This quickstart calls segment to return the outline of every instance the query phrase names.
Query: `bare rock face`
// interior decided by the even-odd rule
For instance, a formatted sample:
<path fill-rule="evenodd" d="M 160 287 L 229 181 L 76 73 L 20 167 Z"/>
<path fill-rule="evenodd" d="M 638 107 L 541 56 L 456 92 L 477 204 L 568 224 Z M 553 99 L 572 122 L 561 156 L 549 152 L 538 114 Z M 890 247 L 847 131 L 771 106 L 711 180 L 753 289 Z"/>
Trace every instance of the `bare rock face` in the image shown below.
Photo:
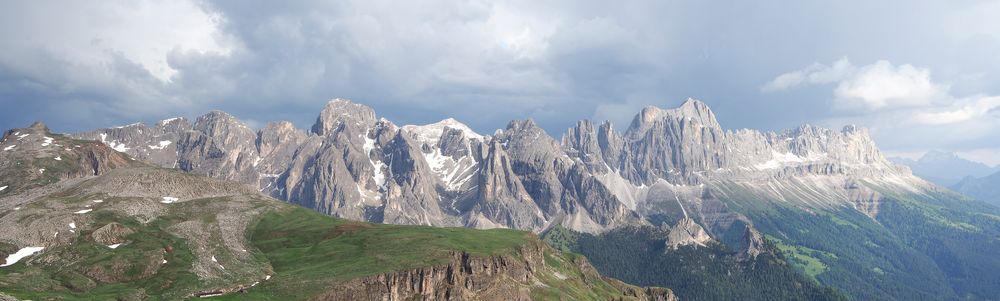
<path fill-rule="evenodd" d="M 708 242 L 712 241 L 712 239 L 702 227 L 689 218 L 682 218 L 677 224 L 670 228 L 670 229 L 666 243 L 668 249 L 675 250 L 682 246 L 685 246 L 689 245 L 705 247 Z"/>
<path fill-rule="evenodd" d="M 480 175 L 480 184 L 478 201 L 472 210 L 472 214 L 466 225 L 479 228 L 505 227 L 536 229 L 544 223 L 544 216 L 531 197 L 513 170 L 511 159 L 498 140 L 493 140 L 490 144 Z"/>
<path fill-rule="evenodd" d="M 668 182 L 690 184 L 698 182 L 694 175 L 694 171 L 713 170 L 725 165 L 724 145 L 724 133 L 712 113 L 705 104 L 699 101 L 689 100 L 676 109 L 665 110 L 654 107 L 646 107 L 635 118 L 625 136 L 627 140 L 620 160 L 624 177 L 635 183 L 651 184 L 657 179 L 664 179 Z"/>

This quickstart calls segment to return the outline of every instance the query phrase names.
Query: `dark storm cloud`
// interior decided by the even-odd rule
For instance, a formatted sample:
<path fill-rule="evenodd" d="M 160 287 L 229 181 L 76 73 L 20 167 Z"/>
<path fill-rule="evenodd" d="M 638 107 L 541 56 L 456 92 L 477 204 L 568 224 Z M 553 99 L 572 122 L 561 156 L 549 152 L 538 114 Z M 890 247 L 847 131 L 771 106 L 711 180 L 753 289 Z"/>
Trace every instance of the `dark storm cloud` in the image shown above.
<path fill-rule="evenodd" d="M 999 22 L 988 12 L 1000 9 L 996 1 L 916 3 L 910 1 L 750 2 L 648 1 L 622 3 L 566 1 L 453 2 L 449 1 L 246 1 L 86 3 L 36 1 L 3 5 L 0 15 L 0 102 L 0 128 L 20 127 L 35 119 L 45 120 L 57 130 L 72 131 L 177 116 L 195 116 L 211 109 L 223 109 L 258 126 L 263 122 L 285 119 L 307 128 L 328 98 L 344 97 L 373 106 L 379 114 L 400 124 L 432 122 L 452 116 L 487 134 L 512 119 L 533 118 L 556 138 L 578 118 L 611 119 L 622 128 L 643 105 L 674 106 L 690 96 L 709 102 L 726 128 L 782 129 L 807 122 L 839 127 L 845 121 L 872 127 L 878 142 L 886 150 L 906 152 L 936 148 L 964 151 L 1000 149 L 995 111 L 979 99 L 1000 93 Z M 847 77 L 781 89 L 761 89 L 780 75 L 803 70 L 813 64 L 828 66 L 846 57 L 858 71 L 883 60 L 894 69 L 906 65 L 928 73 L 928 82 L 942 92 L 918 106 L 884 106 L 876 110 L 844 108 L 838 84 L 861 79 Z M 964 121 L 923 126 L 950 139 L 922 139 L 891 122 L 905 115 L 950 116 L 975 115 Z"/>

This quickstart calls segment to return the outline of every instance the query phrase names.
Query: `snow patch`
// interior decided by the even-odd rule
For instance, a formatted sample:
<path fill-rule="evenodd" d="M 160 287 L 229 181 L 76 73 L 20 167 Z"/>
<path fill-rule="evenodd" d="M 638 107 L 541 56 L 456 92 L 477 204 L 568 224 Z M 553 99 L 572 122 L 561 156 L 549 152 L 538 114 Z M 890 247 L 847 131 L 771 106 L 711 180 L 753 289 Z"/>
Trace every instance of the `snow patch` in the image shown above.
<path fill-rule="evenodd" d="M 50 137 L 44 136 L 43 135 L 44 140 L 41 146 L 45 147 L 46 146 L 51 145 L 54 139 Z"/>
<path fill-rule="evenodd" d="M 76 227 L 75 222 L 72 222 L 67 225 L 72 229 L 75 229 Z"/>
<path fill-rule="evenodd" d="M 54 158 L 55 159 L 53 160 L 60 161 L 62 160 L 61 156 L 58 156 Z"/>
<path fill-rule="evenodd" d="M 39 173 L 44 173 L 45 171 L 45 169 L 43 168 L 41 169 L 39 169 Z"/>
<path fill-rule="evenodd" d="M 161 203 L 168 204 L 173 203 L 179 200 L 180 199 L 175 197 L 171 197 L 167 196 L 169 197 L 162 197 Z"/>
<path fill-rule="evenodd" d="M 102 133 L 100 134 L 101 140 L 101 142 L 106 144 L 113 149 L 119 152 L 126 152 L 129 148 L 125 146 L 124 142 L 120 144 L 117 140 L 111 141 L 107 141 L 106 139 L 107 135 L 106 133 Z"/>
<path fill-rule="evenodd" d="M 364 135 L 365 142 L 363 146 L 363 151 L 364 149 L 366 155 L 369 159 L 370 163 L 374 168 L 373 180 L 375 181 L 376 185 L 380 187 L 380 190 L 386 190 L 386 177 L 382 170 L 385 165 L 382 161 L 377 162 L 371 158 L 371 152 L 375 147 L 375 139 L 368 138 L 367 131 L 365 137 Z"/>
<path fill-rule="evenodd" d="M 760 164 L 755 164 L 754 167 L 759 170 L 775 169 L 787 166 L 791 166 L 803 163 L 819 161 L 827 158 L 827 153 L 810 154 L 806 157 L 802 157 L 792 153 L 780 153 L 772 150 L 772 159 Z"/>
<path fill-rule="evenodd" d="M 159 142 L 158 145 L 149 145 L 147 146 L 149 149 L 160 150 L 164 149 L 171 144 L 172 144 L 172 141 L 165 140 Z"/>
<path fill-rule="evenodd" d="M 220 268 L 224 270 L 226 268 L 223 265 L 219 264 L 215 256 L 213 255 L 211 258 L 211 259 L 214 263 L 218 264 Z"/>
<path fill-rule="evenodd" d="M 5 146 L 4 151 L 9 151 L 15 148 L 17 146 L 15 145 L 11 145 L 6 147 Z"/>
<path fill-rule="evenodd" d="M 94 209 L 86 209 L 84 210 L 76 211 L 75 214 L 84 214 L 92 211 Z"/>
<path fill-rule="evenodd" d="M 2 191 L 8 188 L 8 186 L 2 186 L 1 188 L 0 186 L 0 191 Z"/>
<path fill-rule="evenodd" d="M 8 255 L 6 259 L 6 263 L 0 266 L 0 267 L 4 267 L 12 265 L 18 262 L 22 259 L 26 257 L 30 256 L 44 249 L 44 247 L 26 247 L 19 250 L 13 254 Z"/>
<path fill-rule="evenodd" d="M 163 259 L 161 263 L 162 264 L 166 264 L 169 262 L 165 259 Z"/>
<path fill-rule="evenodd" d="M 92 202 L 97 203 L 101 203 L 104 201 L 102 200 L 94 200 Z"/>
<path fill-rule="evenodd" d="M 114 249 L 115 249 L 122 245 L 122 243 L 117 243 L 119 244 L 114 244 L 106 246 L 109 248 Z"/>
<path fill-rule="evenodd" d="M 175 118 L 171 118 L 165 119 L 160 121 L 159 124 L 164 125 L 168 124 L 174 121 L 181 119 L 181 117 L 173 117 Z"/>
<path fill-rule="evenodd" d="M 31 134 L 22 134 L 24 135 L 19 135 L 17 136 L 19 140 L 26 137 L 30 135 Z"/>
<path fill-rule="evenodd" d="M 127 125 L 112 127 L 116 129 L 121 129 L 121 128 L 137 126 L 141 124 L 142 123 L 136 122 L 138 123 L 127 124 Z"/>
<path fill-rule="evenodd" d="M 127 147 L 123 144 L 118 144 L 115 142 L 110 142 L 109 145 L 110 147 L 119 152 L 126 152 L 129 148 Z"/>

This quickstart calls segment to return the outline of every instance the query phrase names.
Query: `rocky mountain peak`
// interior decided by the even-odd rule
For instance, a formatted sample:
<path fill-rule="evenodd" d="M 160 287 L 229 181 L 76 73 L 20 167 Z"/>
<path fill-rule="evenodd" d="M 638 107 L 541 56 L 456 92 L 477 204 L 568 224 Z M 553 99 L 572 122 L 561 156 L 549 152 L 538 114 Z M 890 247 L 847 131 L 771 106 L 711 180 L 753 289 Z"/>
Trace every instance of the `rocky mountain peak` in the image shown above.
<path fill-rule="evenodd" d="M 847 134 L 855 133 L 858 132 L 866 134 L 868 133 L 868 130 L 865 128 L 857 126 L 852 124 L 853 125 L 847 125 L 843 127 L 841 132 Z"/>
<path fill-rule="evenodd" d="M 194 129 L 201 131 L 211 136 L 215 136 L 217 131 L 228 131 L 238 129 L 244 129 L 247 131 L 251 131 L 247 125 L 235 117 L 223 111 L 214 110 L 197 118 L 194 125 Z"/>
<path fill-rule="evenodd" d="M 49 132 L 49 128 L 44 123 L 40 121 L 36 121 L 27 129 L 32 132 L 43 133 L 47 133 Z"/>
<path fill-rule="evenodd" d="M 448 131 L 450 129 L 459 131 L 465 138 L 482 140 L 484 137 L 476 132 L 466 125 L 453 118 L 448 118 L 438 122 L 424 125 L 406 125 L 400 128 L 418 141 L 430 145 L 436 145 Z"/>
<path fill-rule="evenodd" d="M 524 120 L 514 120 L 510 122 L 504 132 L 496 137 L 504 144 L 504 149 L 514 158 L 525 161 L 542 160 L 547 161 L 557 156 L 561 156 L 565 154 L 557 141 L 550 136 L 531 119 Z"/>
<path fill-rule="evenodd" d="M 347 99 L 337 98 L 328 102 L 321 112 L 312 128 L 312 132 L 322 136 L 327 135 L 341 124 L 348 124 L 362 128 L 365 126 L 376 123 L 376 115 L 374 111 L 371 107 L 361 104 L 355 103 Z"/>
<path fill-rule="evenodd" d="M 524 120 L 513 120 L 509 122 L 506 128 L 505 132 L 529 131 L 542 130 L 537 125 L 534 120 L 529 118 Z"/>
<path fill-rule="evenodd" d="M 163 119 L 156 123 L 157 126 L 163 126 L 178 123 L 187 121 L 186 120 L 186 118 L 182 117 L 172 117 L 174 118 Z"/>
<path fill-rule="evenodd" d="M 182 131 L 190 130 L 192 126 L 186 118 L 182 117 L 171 118 L 162 120 L 156 123 L 156 127 L 166 132 L 184 132 Z"/>
<path fill-rule="evenodd" d="M 708 105 L 701 101 L 689 98 L 678 107 L 671 109 L 664 109 L 653 106 L 648 106 L 642 109 L 638 115 L 634 118 L 629 130 L 633 136 L 642 135 L 649 129 L 665 123 L 676 125 L 679 130 L 692 129 L 697 130 L 703 128 L 721 131 L 721 128 L 714 114 L 708 106 Z"/>
<path fill-rule="evenodd" d="M 715 120 L 714 114 L 708 106 L 707 104 L 699 100 L 689 98 L 681 104 L 676 110 L 682 116 L 705 120 Z"/>

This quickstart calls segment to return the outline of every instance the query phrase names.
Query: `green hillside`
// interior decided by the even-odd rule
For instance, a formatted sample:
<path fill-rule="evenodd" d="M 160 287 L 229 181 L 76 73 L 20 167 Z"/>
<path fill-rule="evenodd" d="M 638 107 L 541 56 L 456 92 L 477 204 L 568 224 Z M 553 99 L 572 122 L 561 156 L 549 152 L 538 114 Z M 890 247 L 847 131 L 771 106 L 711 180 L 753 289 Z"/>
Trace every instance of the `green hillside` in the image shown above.
<path fill-rule="evenodd" d="M 40 300 L 174 300 L 192 298 L 202 294 L 226 293 L 214 299 L 251 300 L 304 300 L 351 288 L 351 281 L 371 276 L 448 267 L 457 256 L 507 262 L 513 267 L 535 264 L 528 279 L 516 280 L 497 275 L 481 292 L 488 298 L 493 289 L 517 291 L 538 300 L 585 300 L 632 299 L 642 289 L 601 277 L 582 257 L 557 251 L 544 245 L 533 233 L 511 230 L 484 230 L 372 224 L 334 218 L 306 209 L 254 195 L 194 199 L 165 205 L 154 200 L 111 196 L 104 194 L 74 194 L 86 190 L 91 181 L 45 198 L 14 212 L 5 212 L 0 218 L 73 219 L 73 233 L 61 229 L 58 235 L 73 236 L 11 266 L 0 268 L 0 292 L 23 299 Z M 121 245 L 114 249 L 99 241 L 107 228 L 119 229 Z M 241 237 L 226 235 L 231 223 L 241 223 L 233 217 L 250 217 Z M 130 213 L 129 209 L 143 211 L 151 208 L 167 208 L 150 216 Z M 3 257 L 17 250 L 13 245 L 5 244 L 0 247 Z M 158 169 L 157 173 L 186 178 L 199 178 Z M 83 206 L 94 210 L 83 214 L 72 213 Z"/>

